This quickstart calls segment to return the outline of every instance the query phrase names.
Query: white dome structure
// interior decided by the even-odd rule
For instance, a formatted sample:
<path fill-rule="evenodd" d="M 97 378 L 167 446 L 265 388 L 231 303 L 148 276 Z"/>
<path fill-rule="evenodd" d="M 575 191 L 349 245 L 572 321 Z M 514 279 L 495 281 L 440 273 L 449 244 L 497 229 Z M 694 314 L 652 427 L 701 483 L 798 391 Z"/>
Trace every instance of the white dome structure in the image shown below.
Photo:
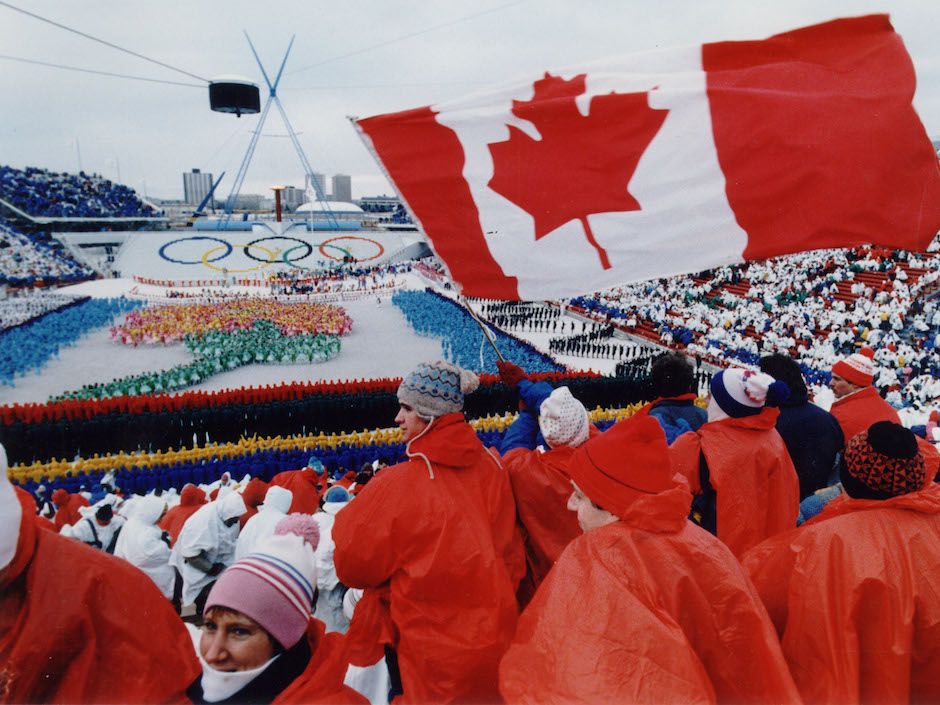
<path fill-rule="evenodd" d="M 337 201 L 327 201 L 323 202 L 318 201 L 314 202 L 305 202 L 296 208 L 295 213 L 301 214 L 311 213 L 315 215 L 329 211 L 336 215 L 360 215 L 364 214 L 363 209 L 353 203 Z"/>

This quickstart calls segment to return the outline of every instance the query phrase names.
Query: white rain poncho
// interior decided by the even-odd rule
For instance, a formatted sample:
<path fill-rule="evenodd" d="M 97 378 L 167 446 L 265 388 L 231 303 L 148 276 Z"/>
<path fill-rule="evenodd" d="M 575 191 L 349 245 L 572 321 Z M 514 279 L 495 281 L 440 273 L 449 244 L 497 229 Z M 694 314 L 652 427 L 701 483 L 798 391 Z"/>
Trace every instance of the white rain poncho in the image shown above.
<path fill-rule="evenodd" d="M 96 521 L 95 515 L 86 516 L 75 524 L 69 527 L 69 536 L 82 542 L 105 551 L 109 547 L 116 532 L 125 524 L 125 520 L 120 515 L 114 514 L 110 522 L 103 526 Z"/>
<path fill-rule="evenodd" d="M 161 497 L 147 496 L 139 499 L 135 504 L 132 512 L 121 531 L 116 544 L 114 555 L 124 559 L 147 574 L 166 597 L 172 600 L 175 577 L 174 571 L 168 563 L 170 549 L 167 543 L 161 539 L 162 531 L 156 524 L 165 511 L 166 503 Z"/>
<path fill-rule="evenodd" d="M 239 560 L 243 557 L 258 550 L 265 540 L 274 534 L 277 525 L 286 515 L 290 507 L 294 494 L 289 490 L 280 486 L 272 485 L 268 489 L 263 502 L 256 515 L 250 518 L 241 531 L 238 537 L 235 550 L 235 560 Z"/>
<path fill-rule="evenodd" d="M 224 521 L 241 516 L 247 510 L 240 493 L 232 492 L 221 499 L 202 506 L 186 521 L 174 546 L 170 558 L 170 564 L 180 571 L 183 581 L 182 604 L 192 604 L 203 588 L 215 580 L 215 576 L 211 576 L 186 562 L 185 558 L 194 558 L 204 551 L 208 561 L 214 564 L 221 563 L 226 566 L 233 562 L 235 547 L 239 529 L 237 522 L 231 526 L 226 526 Z"/>
<path fill-rule="evenodd" d="M 318 594 L 314 616 L 324 622 L 328 631 L 347 632 L 350 622 L 343 612 L 343 600 L 346 587 L 341 585 L 336 573 L 333 557 L 335 546 L 332 536 L 332 530 L 336 514 L 348 505 L 348 501 L 341 502 L 325 502 L 321 512 L 317 512 L 314 516 L 320 531 L 320 539 L 316 549 L 317 580 Z"/>

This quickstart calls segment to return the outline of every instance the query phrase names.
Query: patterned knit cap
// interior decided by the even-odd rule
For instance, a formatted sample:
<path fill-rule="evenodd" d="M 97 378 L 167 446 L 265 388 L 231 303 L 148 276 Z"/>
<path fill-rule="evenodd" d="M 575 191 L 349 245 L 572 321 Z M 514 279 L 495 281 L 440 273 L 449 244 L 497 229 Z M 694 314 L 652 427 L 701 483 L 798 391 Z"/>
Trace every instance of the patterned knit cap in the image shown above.
<path fill-rule="evenodd" d="M 850 439 L 845 450 L 845 469 L 848 475 L 874 492 L 872 496 L 886 498 L 917 491 L 923 488 L 927 479 L 925 462 L 913 432 L 894 422 L 881 421 Z M 850 494 L 856 494 L 846 487 Z"/>
<path fill-rule="evenodd" d="M 443 361 L 434 361 L 420 364 L 404 378 L 398 390 L 397 395 L 399 401 L 412 407 L 422 418 L 431 419 L 450 413 L 462 411 L 464 403 L 464 396 L 475 390 L 479 384 L 479 378 L 473 373 Z"/>
<path fill-rule="evenodd" d="M 539 424 L 542 434 L 549 446 L 553 448 L 561 446 L 578 447 L 588 439 L 589 433 L 589 422 L 587 413 L 582 403 L 574 397 L 565 385 L 554 390 L 542 403 L 539 410 Z"/>

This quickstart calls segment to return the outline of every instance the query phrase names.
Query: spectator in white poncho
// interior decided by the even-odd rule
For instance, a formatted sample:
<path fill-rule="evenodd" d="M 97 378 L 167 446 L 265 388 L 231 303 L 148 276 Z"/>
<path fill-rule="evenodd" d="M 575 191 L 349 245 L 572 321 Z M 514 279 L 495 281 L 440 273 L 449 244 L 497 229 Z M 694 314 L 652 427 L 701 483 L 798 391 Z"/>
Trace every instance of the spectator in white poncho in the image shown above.
<path fill-rule="evenodd" d="M 288 489 L 274 485 L 267 488 L 263 504 L 259 506 L 258 513 L 249 519 L 239 534 L 235 549 L 235 560 L 239 560 L 248 554 L 258 551 L 267 539 L 274 535 L 276 526 L 286 515 L 290 507 L 294 494 Z"/>
<path fill-rule="evenodd" d="M 238 519 L 247 509 L 240 494 L 232 491 L 220 500 L 204 505 L 187 519 L 172 550 L 169 563 L 178 570 L 182 578 L 181 604 L 187 605 L 195 602 L 197 614 L 200 614 L 211 586 L 226 566 L 233 562 L 238 530 Z"/>
<path fill-rule="evenodd" d="M 172 600 L 175 576 L 173 569 L 168 562 L 170 554 L 169 538 L 156 524 L 166 511 L 166 502 L 161 498 L 147 495 L 136 502 L 132 514 L 121 530 L 113 555 L 124 559 L 148 575 L 167 598 Z"/>

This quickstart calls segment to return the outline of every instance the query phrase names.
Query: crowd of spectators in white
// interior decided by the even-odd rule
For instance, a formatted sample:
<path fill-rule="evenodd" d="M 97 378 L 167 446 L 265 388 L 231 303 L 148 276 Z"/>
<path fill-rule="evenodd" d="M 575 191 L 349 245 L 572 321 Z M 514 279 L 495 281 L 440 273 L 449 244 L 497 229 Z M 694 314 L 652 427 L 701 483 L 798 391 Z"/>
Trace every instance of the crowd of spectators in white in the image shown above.
<path fill-rule="evenodd" d="M 875 383 L 894 406 L 924 406 L 940 396 L 940 357 L 935 350 L 940 342 L 940 305 L 928 296 L 937 286 L 940 257 L 873 248 L 808 252 L 754 263 L 724 267 L 696 276 L 679 276 L 615 288 L 570 301 L 573 306 L 584 308 L 627 330 L 644 331 L 662 343 L 724 366 L 732 363 L 755 365 L 762 354 L 786 351 L 798 360 L 808 381 L 825 385 L 833 362 L 865 344 L 875 349 L 880 371 Z"/>

